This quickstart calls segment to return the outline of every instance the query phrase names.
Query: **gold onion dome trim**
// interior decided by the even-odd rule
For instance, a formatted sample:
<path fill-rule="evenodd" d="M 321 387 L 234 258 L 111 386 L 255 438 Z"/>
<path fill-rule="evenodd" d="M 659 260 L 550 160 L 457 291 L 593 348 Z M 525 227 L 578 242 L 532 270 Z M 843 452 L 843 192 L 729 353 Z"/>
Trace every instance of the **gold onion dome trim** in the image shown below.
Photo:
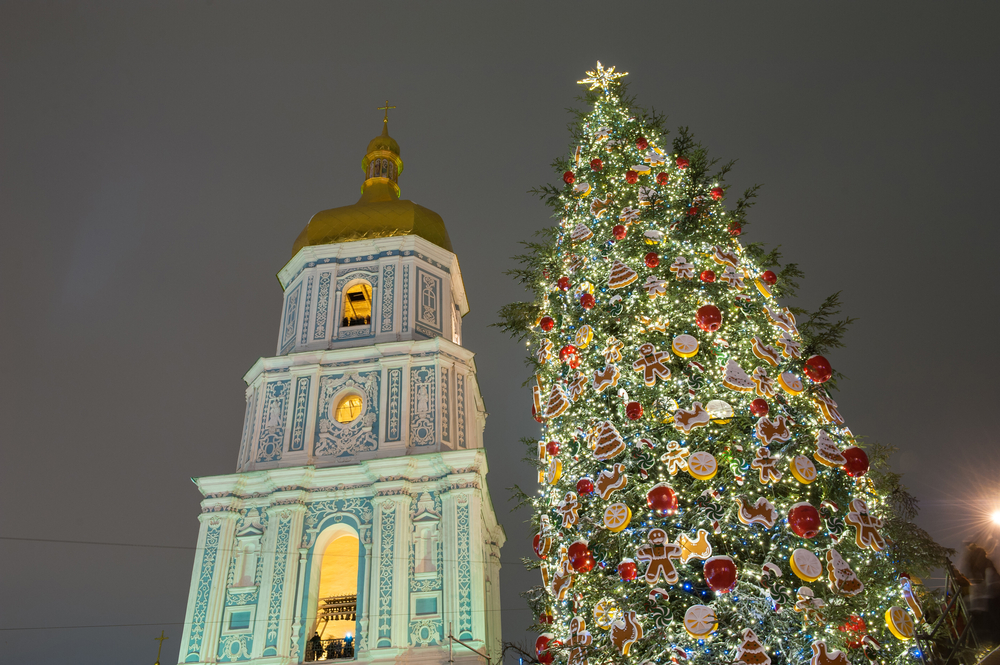
<path fill-rule="evenodd" d="M 382 133 L 368 144 L 367 154 L 362 160 L 362 169 L 365 174 L 361 197 L 356 204 L 322 211 L 314 215 L 295 241 L 292 253 L 293 257 L 302 247 L 376 238 L 417 235 L 449 251 L 453 250 L 443 219 L 437 213 L 407 200 L 401 200 L 397 179 L 403 168 L 399 145 L 389 134 L 387 116 L 390 107 L 388 103 L 378 110 L 386 110 Z"/>

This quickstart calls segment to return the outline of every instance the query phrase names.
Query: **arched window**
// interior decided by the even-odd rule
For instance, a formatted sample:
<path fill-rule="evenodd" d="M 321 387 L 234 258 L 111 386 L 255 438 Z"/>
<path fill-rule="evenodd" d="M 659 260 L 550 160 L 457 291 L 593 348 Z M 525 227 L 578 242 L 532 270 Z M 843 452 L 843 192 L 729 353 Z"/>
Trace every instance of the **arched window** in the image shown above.
<path fill-rule="evenodd" d="M 354 285 L 347 289 L 344 295 L 342 313 L 342 327 L 366 325 L 371 324 L 372 302 L 372 288 L 366 281 Z"/>
<path fill-rule="evenodd" d="M 322 549 L 316 611 L 316 621 L 313 634 L 318 636 L 307 641 L 305 661 L 353 658 L 357 616 L 359 540 L 355 534 L 338 528 L 332 539 Z"/>
<path fill-rule="evenodd" d="M 361 396 L 356 394 L 348 394 L 339 401 L 336 407 L 334 415 L 336 421 L 342 423 L 348 423 L 354 421 L 357 417 L 361 415 L 363 408 L 363 401 Z"/>

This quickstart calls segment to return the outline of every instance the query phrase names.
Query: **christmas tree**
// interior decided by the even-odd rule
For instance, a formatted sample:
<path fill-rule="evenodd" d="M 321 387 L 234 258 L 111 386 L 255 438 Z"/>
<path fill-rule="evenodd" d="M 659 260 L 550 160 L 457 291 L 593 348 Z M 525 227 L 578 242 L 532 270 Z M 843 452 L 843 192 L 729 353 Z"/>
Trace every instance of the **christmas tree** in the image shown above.
<path fill-rule="evenodd" d="M 886 465 L 891 448 L 857 441 L 833 398 L 837 376 L 823 354 L 839 346 L 850 319 L 840 319 L 836 295 L 811 313 L 778 303 L 793 296 L 801 273 L 794 263 L 776 271 L 780 254 L 742 241 L 756 187 L 730 205 L 724 178 L 732 164 L 718 165 L 684 128 L 667 144 L 662 116 L 642 111 L 625 94 L 620 74 L 599 64 L 584 80 L 587 106 L 573 125 L 572 156 L 555 162 L 563 184 L 538 189 L 560 221 L 531 242 L 514 275 L 534 293 L 534 300 L 505 306 L 501 326 L 529 344 L 533 396 L 532 415 L 543 425 L 541 439 L 527 441 L 542 489 L 522 498 L 534 508 L 535 550 L 542 584 L 527 594 L 542 635 L 536 644 L 542 662 L 664 662 L 695 657 L 702 663 L 797 663 L 844 651 L 853 663 L 912 661 L 913 631 L 921 610 L 905 573 L 922 574 L 943 562 L 945 552 L 913 524 L 915 503 Z"/>

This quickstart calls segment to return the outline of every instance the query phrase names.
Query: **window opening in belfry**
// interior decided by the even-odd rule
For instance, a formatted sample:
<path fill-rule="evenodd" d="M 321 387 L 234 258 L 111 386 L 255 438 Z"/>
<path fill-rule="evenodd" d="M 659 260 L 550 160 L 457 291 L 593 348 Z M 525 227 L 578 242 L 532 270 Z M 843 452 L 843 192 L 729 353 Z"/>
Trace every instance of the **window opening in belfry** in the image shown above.
<path fill-rule="evenodd" d="M 306 662 L 354 657 L 354 644 L 357 615 L 357 583 L 359 552 L 359 541 L 356 536 L 344 534 L 331 541 L 326 547 L 322 556 L 318 603 L 314 636 L 307 641 Z"/>
<path fill-rule="evenodd" d="M 341 399 L 336 408 L 335 413 L 335 419 L 341 423 L 348 423 L 353 421 L 361 414 L 363 407 L 363 401 L 360 395 L 350 394 Z"/>
<path fill-rule="evenodd" d="M 371 321 L 372 305 L 372 290 L 369 284 L 362 282 L 351 287 L 344 293 L 342 327 L 369 325 Z"/>

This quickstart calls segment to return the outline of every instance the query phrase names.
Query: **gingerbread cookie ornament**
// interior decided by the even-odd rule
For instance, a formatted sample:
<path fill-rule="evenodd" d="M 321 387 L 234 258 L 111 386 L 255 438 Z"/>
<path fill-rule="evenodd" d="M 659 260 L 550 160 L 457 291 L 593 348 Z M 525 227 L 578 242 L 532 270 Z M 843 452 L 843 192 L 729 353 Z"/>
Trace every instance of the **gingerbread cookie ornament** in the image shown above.
<path fill-rule="evenodd" d="M 689 448 L 680 446 L 679 442 L 675 441 L 670 441 L 667 445 L 666 451 L 661 457 L 661 461 L 667 465 L 667 469 L 671 476 L 677 475 L 678 471 L 687 470 L 687 458 L 690 453 Z"/>
<path fill-rule="evenodd" d="M 861 499 L 854 499 L 850 505 L 851 511 L 847 515 L 844 521 L 856 529 L 856 543 L 858 547 L 863 549 L 869 547 L 877 552 L 883 550 L 886 545 L 885 541 L 878 531 L 882 526 L 882 521 L 873 517 L 869 514 L 866 502 Z"/>
<path fill-rule="evenodd" d="M 571 637 L 567 644 L 570 648 L 568 656 L 567 665 L 588 665 L 587 652 L 587 648 L 592 644 L 592 636 L 586 629 L 586 624 L 583 618 L 579 617 L 574 617 L 570 623 L 570 629 Z"/>
<path fill-rule="evenodd" d="M 682 558 L 682 548 L 676 544 L 668 541 L 667 533 L 663 529 L 655 528 L 648 533 L 649 544 L 639 547 L 636 552 L 636 559 L 649 565 L 643 578 L 649 585 L 655 585 L 661 577 L 669 584 L 675 584 L 679 578 L 672 560 Z"/>
<path fill-rule="evenodd" d="M 632 283 L 638 279 L 638 274 L 632 269 L 620 261 L 616 259 L 612 265 L 608 281 L 609 288 L 614 289 L 620 289 Z"/>
<path fill-rule="evenodd" d="M 609 632 L 609 639 L 623 656 L 627 656 L 630 648 L 634 643 L 643 637 L 643 629 L 635 611 L 629 611 L 622 618 L 615 621 L 611 626 Z"/>
<path fill-rule="evenodd" d="M 768 529 L 772 528 L 778 519 L 778 513 L 774 506 L 769 500 L 764 497 L 758 497 L 753 504 L 749 503 L 749 499 L 744 495 L 740 495 L 735 498 L 739 508 L 737 515 L 740 522 L 746 525 L 758 524 L 763 526 Z"/>
<path fill-rule="evenodd" d="M 687 434 L 695 428 L 707 426 L 710 422 L 711 418 L 708 412 L 700 402 L 693 402 L 691 409 L 680 409 L 675 412 L 673 426 Z"/>
<path fill-rule="evenodd" d="M 654 345 L 650 343 L 645 343 L 639 346 L 638 351 L 642 357 L 633 363 L 633 369 L 638 372 L 642 372 L 645 385 L 651 387 L 655 385 L 657 379 L 665 381 L 669 379 L 671 375 L 671 370 L 664 364 L 670 362 L 669 355 L 665 352 L 657 351 Z"/>
<path fill-rule="evenodd" d="M 597 491 L 603 500 L 608 500 L 613 492 L 626 487 L 628 480 L 622 464 L 616 462 L 610 470 L 606 469 L 602 470 L 598 476 L 595 485 Z"/>
<path fill-rule="evenodd" d="M 836 442 L 824 431 L 820 430 L 817 436 L 816 443 L 817 450 L 814 454 L 814 458 L 822 464 L 831 467 L 836 467 L 844 465 L 847 461 Z"/>
<path fill-rule="evenodd" d="M 776 483 L 781 479 L 783 474 L 777 470 L 776 466 L 778 461 L 777 458 L 771 457 L 769 449 L 765 447 L 761 447 L 757 449 L 755 460 L 751 464 L 751 468 L 759 471 L 759 480 L 761 484 Z"/>
<path fill-rule="evenodd" d="M 811 644 L 813 655 L 810 661 L 810 665 L 850 665 L 850 662 L 844 653 L 839 650 L 834 650 L 830 651 L 824 641 L 818 640 Z"/>
<path fill-rule="evenodd" d="M 717 617 L 713 608 L 705 605 L 691 605 L 685 613 L 684 622 L 685 631 L 691 636 L 699 639 L 707 636 L 718 629 Z"/>
<path fill-rule="evenodd" d="M 562 528 L 567 528 L 575 526 L 579 520 L 578 510 L 579 508 L 579 503 L 577 495 L 573 492 L 567 492 L 561 502 L 557 505 L 556 510 L 562 517 Z"/>
<path fill-rule="evenodd" d="M 742 633 L 742 644 L 738 647 L 736 655 L 735 662 L 741 662 L 745 665 L 770 665 L 771 660 L 764 649 L 757 636 L 752 629 L 747 628 Z"/>
<path fill-rule="evenodd" d="M 864 585 L 857 577 L 848 564 L 835 549 L 830 549 L 827 553 L 826 557 L 829 579 L 832 587 L 844 596 L 853 596 L 861 593 L 864 589 Z"/>
<path fill-rule="evenodd" d="M 612 459 L 625 451 L 626 445 L 621 435 L 612 423 L 608 421 L 604 421 L 588 435 L 588 443 L 593 451 L 593 455 L 597 460 L 604 461 Z"/>
<path fill-rule="evenodd" d="M 690 559 L 695 558 L 702 560 L 706 560 L 712 556 L 712 547 L 708 540 L 708 532 L 703 529 L 699 529 L 695 538 L 691 539 L 687 534 L 681 534 L 678 538 L 677 543 L 681 548 L 681 553 L 680 558 L 682 563 L 687 563 Z"/>
<path fill-rule="evenodd" d="M 600 393 L 609 387 L 616 387 L 620 377 L 620 371 L 616 364 L 609 364 L 602 369 L 594 371 L 593 387 L 596 392 Z"/>

